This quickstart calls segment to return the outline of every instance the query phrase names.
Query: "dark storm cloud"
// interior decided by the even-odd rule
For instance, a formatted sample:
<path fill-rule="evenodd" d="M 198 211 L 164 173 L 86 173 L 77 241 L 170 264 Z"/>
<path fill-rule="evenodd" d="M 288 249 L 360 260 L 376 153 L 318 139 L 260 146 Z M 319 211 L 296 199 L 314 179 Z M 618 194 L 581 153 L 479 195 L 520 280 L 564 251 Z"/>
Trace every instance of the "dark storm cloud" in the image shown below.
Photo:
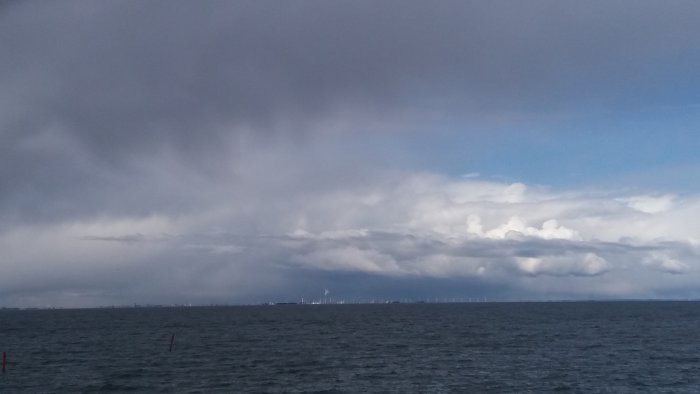
<path fill-rule="evenodd" d="M 698 85 L 697 68 L 700 51 L 697 2 L 616 2 L 536 1 L 532 2 L 406 1 L 234 1 L 187 2 L 85 1 L 35 2 L 5 2 L 0 10 L 0 211 L 19 220 L 51 219 L 110 211 L 141 215 L 163 206 L 181 210 L 194 204 L 189 197 L 173 197 L 178 191 L 156 196 L 152 206 L 137 193 L 169 188 L 153 182 L 154 173 L 143 170 L 143 161 L 158 152 L 173 152 L 189 166 L 221 175 L 220 157 L 235 160 L 238 154 L 230 144 L 247 149 L 282 134 L 298 140 L 320 130 L 319 121 L 345 116 L 351 130 L 365 130 L 374 119 L 389 118 L 388 128 L 419 127 L 422 112 L 437 109 L 447 116 L 468 117 L 473 120 L 514 111 L 552 111 L 601 106 L 622 106 L 677 95 L 679 89 L 691 92 Z M 120 197 L 121 211 L 112 201 L 126 189 L 131 193 Z M 398 121 L 404 115 L 410 124 Z"/>
<path fill-rule="evenodd" d="M 695 2 L 618 2 L 537 1 L 533 2 L 403 1 L 198 2 L 72 1 L 51 3 L 27 2 L 10 4 L 2 9 L 0 32 L 4 46 L 0 74 L 3 87 L 3 137 L 8 142 L 57 123 L 99 154 L 109 157 L 115 151 L 144 152 L 159 144 L 193 148 L 216 141 L 218 132 L 230 131 L 233 125 L 246 125 L 258 132 L 271 132 L 280 127 L 304 127 L 304 123 L 341 106 L 377 106 L 378 111 L 421 105 L 422 99 L 438 98 L 468 111 L 569 107 L 598 101 L 621 104 L 640 94 L 661 94 L 670 77 L 698 83 L 694 73 L 700 46 L 694 39 L 700 32 L 696 19 L 700 6 Z"/>
<path fill-rule="evenodd" d="M 0 2 L 0 242 L 3 292 L 50 299 L 64 289 L 94 293 L 95 300 L 118 299 L 121 292 L 167 298 L 186 289 L 192 297 L 222 298 L 234 286 L 238 296 L 303 286 L 310 271 L 338 285 L 354 274 L 396 279 L 397 288 L 409 288 L 424 275 L 428 282 L 454 274 L 477 286 L 480 269 L 505 277 L 605 279 L 615 274 L 618 260 L 632 266 L 633 255 L 650 271 L 669 273 L 680 284 L 692 272 L 697 252 L 691 247 L 670 246 L 642 252 L 629 246 L 596 242 L 600 231 L 610 240 L 640 232 L 629 223 L 665 209 L 640 210 L 612 198 L 601 214 L 599 202 L 551 199 L 584 207 L 565 214 L 547 199 L 520 206 L 526 186 L 489 183 L 476 179 L 461 183 L 383 167 L 397 157 L 369 160 L 362 153 L 374 143 L 380 157 L 394 137 L 373 140 L 372 133 L 407 130 L 429 133 L 441 123 L 463 126 L 464 133 L 487 133 L 477 126 L 505 121 L 518 126 L 523 116 L 694 102 L 700 89 L 699 2 L 605 1 L 199 1 L 68 1 L 54 2 Z M 689 222 L 681 204 L 678 215 L 660 219 L 654 233 L 673 231 L 673 239 L 683 239 Z M 571 236 L 564 241 L 507 238 L 514 231 L 546 237 Z M 453 244 L 449 234 L 502 239 Z M 248 240 L 225 240 L 192 234 L 251 234 Z M 577 243 L 568 229 L 580 225 L 590 242 Z M 622 220 L 611 228 L 595 220 L 616 212 Z M 318 234 L 368 230 L 368 234 L 347 238 Z M 300 230 L 317 236 L 279 236 Z M 526 224 L 509 220 L 518 215 L 530 217 Z M 469 222 L 471 214 L 484 216 L 482 222 Z M 515 281 L 498 279 L 504 289 Z M 469 223 L 477 232 L 464 234 Z"/>

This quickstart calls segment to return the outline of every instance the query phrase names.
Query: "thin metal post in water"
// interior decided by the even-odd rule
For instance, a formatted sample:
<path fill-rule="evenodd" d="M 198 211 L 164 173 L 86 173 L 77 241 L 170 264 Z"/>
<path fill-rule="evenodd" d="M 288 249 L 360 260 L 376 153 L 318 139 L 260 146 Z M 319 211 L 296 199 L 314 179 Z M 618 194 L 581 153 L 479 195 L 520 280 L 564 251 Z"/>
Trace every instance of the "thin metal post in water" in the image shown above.
<path fill-rule="evenodd" d="M 6 371 L 6 352 L 3 351 L 2 356 L 2 373 L 5 373 Z"/>
<path fill-rule="evenodd" d="M 175 334 L 174 332 L 171 336 L 169 348 L 169 352 L 172 352 L 173 347 L 174 343 Z"/>

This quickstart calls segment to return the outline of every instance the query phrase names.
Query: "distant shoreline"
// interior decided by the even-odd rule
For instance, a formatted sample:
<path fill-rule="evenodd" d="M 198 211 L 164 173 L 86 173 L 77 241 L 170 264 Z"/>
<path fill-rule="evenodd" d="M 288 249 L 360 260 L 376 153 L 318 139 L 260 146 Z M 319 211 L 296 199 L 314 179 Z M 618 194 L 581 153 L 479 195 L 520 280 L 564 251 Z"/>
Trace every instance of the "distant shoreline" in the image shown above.
<path fill-rule="evenodd" d="M 677 303 L 700 302 L 700 299 L 607 299 L 603 300 L 590 299 L 586 300 L 504 300 L 482 301 L 401 301 L 394 300 L 345 302 L 310 303 L 292 302 L 270 302 L 227 304 L 176 304 L 170 305 L 156 304 L 109 306 L 75 307 L 0 307 L 0 313 L 4 311 L 34 311 L 71 310 L 110 310 L 114 309 L 125 310 L 156 309 L 187 309 L 253 307 L 318 307 L 341 306 L 376 305 L 452 305 L 515 304 L 561 304 L 594 303 Z"/>

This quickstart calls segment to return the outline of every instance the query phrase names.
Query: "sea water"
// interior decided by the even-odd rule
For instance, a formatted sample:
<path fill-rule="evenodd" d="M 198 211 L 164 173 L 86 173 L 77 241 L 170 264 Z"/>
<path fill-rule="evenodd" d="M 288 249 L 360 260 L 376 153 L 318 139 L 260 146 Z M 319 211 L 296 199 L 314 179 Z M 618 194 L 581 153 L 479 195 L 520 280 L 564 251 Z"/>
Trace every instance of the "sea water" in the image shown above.
<path fill-rule="evenodd" d="M 700 302 L 561 302 L 553 303 L 378 304 L 372 305 L 288 305 L 220 307 L 53 310 L 0 310 L 0 350 L 7 353 L 6 372 L 0 376 L 0 393 L 128 392 L 237 393 L 552 393 L 700 393 Z M 169 344 L 174 333 L 172 352 Z"/>

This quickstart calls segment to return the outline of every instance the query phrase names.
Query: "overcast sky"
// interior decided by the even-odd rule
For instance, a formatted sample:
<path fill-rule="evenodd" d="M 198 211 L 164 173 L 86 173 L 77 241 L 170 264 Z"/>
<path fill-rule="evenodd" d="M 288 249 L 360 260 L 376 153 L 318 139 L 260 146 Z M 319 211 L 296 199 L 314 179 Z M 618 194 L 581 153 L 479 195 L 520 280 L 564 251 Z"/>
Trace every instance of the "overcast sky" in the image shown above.
<path fill-rule="evenodd" d="M 66 1 L 0 1 L 0 306 L 82 306 L 160 303 L 234 303 L 320 299 L 327 288 L 335 299 L 383 299 L 486 298 L 492 300 L 553 299 L 700 298 L 700 3 L 696 1 L 339 1 Z"/>

